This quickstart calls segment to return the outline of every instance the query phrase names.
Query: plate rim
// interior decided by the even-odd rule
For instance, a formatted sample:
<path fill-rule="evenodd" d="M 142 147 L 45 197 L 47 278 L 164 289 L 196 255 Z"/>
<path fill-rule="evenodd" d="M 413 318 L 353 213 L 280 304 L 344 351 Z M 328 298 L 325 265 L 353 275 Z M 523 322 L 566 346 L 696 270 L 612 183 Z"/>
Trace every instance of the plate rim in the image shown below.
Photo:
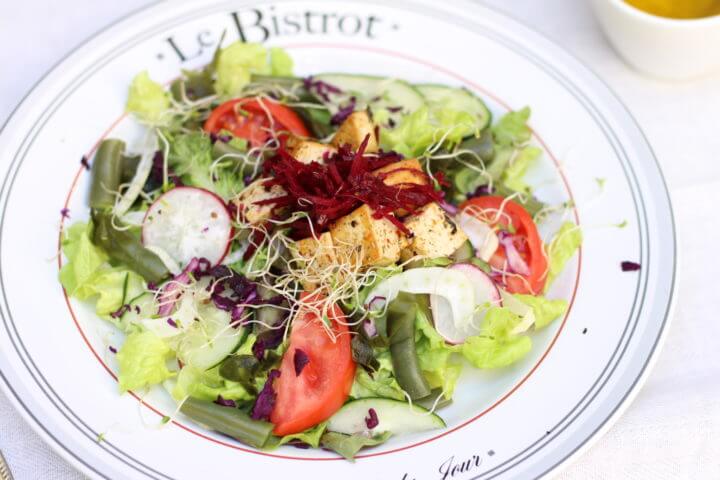
<path fill-rule="evenodd" d="M 672 228 L 672 249 L 674 254 L 672 264 L 672 279 L 666 300 L 665 315 L 662 321 L 658 337 L 633 384 L 607 418 L 575 450 L 564 457 L 554 466 L 540 474 L 541 477 L 555 475 L 578 457 L 585 453 L 596 441 L 606 433 L 627 409 L 636 397 L 652 371 L 666 340 L 674 314 L 677 300 L 679 252 L 677 248 L 678 242 L 678 235 L 672 200 L 666 179 L 653 148 L 633 114 L 621 99 L 610 87 L 607 82 L 590 67 L 545 34 L 506 13 L 488 5 L 474 3 L 467 0 L 461 0 L 455 3 L 477 10 L 488 10 L 501 17 L 509 27 L 523 29 L 527 34 L 539 37 L 569 59 L 572 66 L 581 67 L 586 75 L 604 90 L 603 94 L 611 98 L 620 107 L 623 114 L 639 135 L 662 185 L 664 195 L 668 208 L 667 214 Z M 44 82 L 74 56 L 97 40 L 101 36 L 134 18 L 163 4 L 169 4 L 172 0 L 157 0 L 132 10 L 97 30 L 86 38 L 58 60 L 40 77 L 14 107 L 0 128 L 0 137 L 4 134 L 7 127 L 11 125 L 17 115 Z M 0 370 L 0 386 L 15 409 L 40 437 L 57 453 L 77 469 L 92 478 L 107 478 L 103 473 L 97 471 L 77 457 L 47 430 L 41 421 L 36 418 L 19 400 L 12 386 Z M 422 0 L 404 0 L 407 4 L 428 5 Z M 214 2 L 215 7 L 222 2 Z"/>

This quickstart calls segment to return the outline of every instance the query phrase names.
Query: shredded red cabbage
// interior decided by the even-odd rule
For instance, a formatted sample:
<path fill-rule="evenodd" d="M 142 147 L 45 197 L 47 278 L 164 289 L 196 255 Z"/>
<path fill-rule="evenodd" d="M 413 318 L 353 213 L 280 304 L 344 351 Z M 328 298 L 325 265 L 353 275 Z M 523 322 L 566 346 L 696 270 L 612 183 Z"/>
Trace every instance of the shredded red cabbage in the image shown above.
<path fill-rule="evenodd" d="M 61 209 L 60 213 L 62 218 L 65 219 L 69 219 L 70 217 L 70 212 L 69 208 L 65 207 L 66 208 Z"/>
<path fill-rule="evenodd" d="M 111 346 L 109 346 L 109 351 L 114 354 L 117 354 L 117 349 L 115 347 Z"/>
<path fill-rule="evenodd" d="M 372 429 L 378 426 L 379 422 L 379 420 L 376 412 L 374 408 L 370 408 L 368 411 L 368 417 L 365 417 L 365 422 L 368 429 Z"/>
<path fill-rule="evenodd" d="M 223 395 L 218 394 L 217 399 L 213 402 L 215 403 L 222 406 L 235 408 L 238 406 L 237 405 L 235 401 L 231 399 L 226 399 L 221 396 Z"/>
<path fill-rule="evenodd" d="M 300 376 L 303 370 L 310 360 L 308 356 L 304 351 L 300 349 L 296 349 L 293 357 L 295 373 L 296 373 L 296 377 Z"/>
<path fill-rule="evenodd" d="M 90 170 L 91 167 L 89 162 L 87 156 L 83 155 L 80 162 L 82 166 L 83 167 L 87 170 Z"/>
<path fill-rule="evenodd" d="M 356 106 L 356 97 L 352 96 L 349 100 L 348 104 L 344 106 L 339 108 L 338 112 L 334 114 L 331 118 L 331 125 L 339 125 L 343 123 L 355 110 Z"/>
<path fill-rule="evenodd" d="M 329 94 L 342 94 L 342 89 L 321 80 L 316 80 L 311 76 L 303 79 L 303 82 L 305 89 L 327 102 L 331 102 Z"/>
<path fill-rule="evenodd" d="M 178 328 L 178 324 L 171 318 L 168 318 L 167 321 L 167 323 L 171 326 L 175 328 Z"/>
<path fill-rule="evenodd" d="M 129 304 L 123 304 L 119 309 L 115 311 L 110 313 L 111 318 L 116 319 L 120 318 L 121 317 L 132 308 Z"/>
<path fill-rule="evenodd" d="M 641 265 L 639 263 L 631 261 L 622 261 L 621 264 L 621 268 L 623 272 L 637 271 L 641 269 Z"/>
<path fill-rule="evenodd" d="M 274 369 L 269 371 L 267 379 L 262 389 L 258 395 L 251 412 L 251 418 L 258 420 L 269 420 L 276 401 L 276 394 L 273 388 L 273 383 L 276 378 L 280 377 L 281 371 Z"/>

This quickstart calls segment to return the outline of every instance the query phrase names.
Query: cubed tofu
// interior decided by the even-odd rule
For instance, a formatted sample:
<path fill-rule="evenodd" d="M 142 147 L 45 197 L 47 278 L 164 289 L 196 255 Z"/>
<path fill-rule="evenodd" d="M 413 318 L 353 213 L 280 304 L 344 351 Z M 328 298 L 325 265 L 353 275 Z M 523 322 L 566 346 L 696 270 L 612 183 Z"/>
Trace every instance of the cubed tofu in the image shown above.
<path fill-rule="evenodd" d="M 385 166 L 374 171 L 375 174 L 385 174 L 384 183 L 390 186 L 402 184 L 418 184 L 422 185 L 427 184 L 427 177 L 422 170 L 422 167 L 417 159 L 405 159 Z"/>
<path fill-rule="evenodd" d="M 260 178 L 249 185 L 232 200 L 241 213 L 243 219 L 252 224 L 259 224 L 271 217 L 275 205 L 258 205 L 254 202 L 280 197 L 286 195 L 286 191 L 280 185 L 274 185 L 269 188 L 263 184 L 269 179 L 265 178 Z"/>
<path fill-rule="evenodd" d="M 348 143 L 356 151 L 368 134 L 370 137 L 365 152 L 368 153 L 374 153 L 378 151 L 378 140 L 375 133 L 375 127 L 366 111 L 356 111 L 349 115 L 340 126 L 332 139 L 331 144 L 338 148 Z"/>
<path fill-rule="evenodd" d="M 358 263 L 362 266 L 384 266 L 393 264 L 399 260 L 401 250 L 404 245 L 404 236 L 391 221 L 385 218 L 378 219 L 374 218 L 372 209 L 367 205 L 363 205 L 351 213 L 337 220 L 330 230 L 338 259 L 345 262 Z"/>
<path fill-rule="evenodd" d="M 424 173 L 418 159 L 405 159 L 388 165 L 374 171 L 375 174 L 385 174 L 384 183 L 389 186 L 407 184 L 418 184 L 422 185 L 427 184 L 428 178 Z M 397 217 L 402 217 L 406 216 L 408 212 L 403 209 L 398 209 L 394 212 Z M 401 185 L 399 188 L 403 188 Z"/>
<path fill-rule="evenodd" d="M 321 234 L 318 238 L 310 237 L 297 241 L 295 245 L 296 249 L 293 253 L 295 257 L 303 261 L 308 274 L 302 282 L 304 289 L 311 291 L 317 288 L 319 279 L 322 275 L 323 271 L 337 263 L 332 237 L 329 231 Z"/>
<path fill-rule="evenodd" d="M 337 151 L 334 146 L 313 141 L 300 139 L 296 137 L 291 137 L 287 143 L 287 151 L 297 160 L 302 163 L 308 164 L 314 161 L 320 163 L 324 163 L 324 156 L 326 153 L 331 154 Z"/>
<path fill-rule="evenodd" d="M 405 220 L 404 224 L 411 233 L 406 247 L 402 251 L 401 256 L 403 261 L 416 256 L 432 258 L 448 256 L 455 252 L 467 239 L 466 235 L 445 213 L 437 203 L 431 203 L 421 208 L 416 214 Z"/>

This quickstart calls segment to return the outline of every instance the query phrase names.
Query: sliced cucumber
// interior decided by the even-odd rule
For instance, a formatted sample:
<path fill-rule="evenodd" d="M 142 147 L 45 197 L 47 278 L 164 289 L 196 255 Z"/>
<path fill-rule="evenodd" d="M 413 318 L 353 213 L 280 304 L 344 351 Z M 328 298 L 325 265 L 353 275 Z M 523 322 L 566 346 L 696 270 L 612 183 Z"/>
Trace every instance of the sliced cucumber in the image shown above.
<path fill-rule="evenodd" d="M 246 335 L 246 328 L 234 328 L 231 324 L 231 318 L 230 313 L 217 309 L 212 304 L 198 305 L 197 320 L 187 327 L 178 344 L 177 351 L 178 358 L 185 364 L 204 370 L 214 367 L 239 348 Z"/>
<path fill-rule="evenodd" d="M 444 420 L 439 416 L 422 407 L 402 401 L 384 398 L 365 398 L 349 402 L 331 417 L 327 426 L 327 430 L 350 435 L 372 431 L 373 433 L 390 432 L 397 434 L 419 432 L 446 427 Z M 366 418 L 370 416 L 369 409 L 374 409 L 378 419 L 378 425 L 371 429 L 367 427 Z"/>
<path fill-rule="evenodd" d="M 491 118 L 491 113 L 483 101 L 474 94 L 465 88 L 431 84 L 419 84 L 414 87 L 418 90 L 432 110 L 433 106 L 468 112 L 476 118 L 476 122 L 475 126 L 478 130 L 482 130 L 490 124 Z"/>
<path fill-rule="evenodd" d="M 425 105 L 424 98 L 412 85 L 405 81 L 390 78 L 364 75 L 340 74 L 327 73 L 315 76 L 314 78 L 338 87 L 343 91 L 343 95 L 339 97 L 341 103 L 346 101 L 351 96 L 355 96 L 359 105 L 364 106 L 369 106 L 373 112 L 383 111 L 396 124 L 402 115 L 410 113 Z"/>
<path fill-rule="evenodd" d="M 140 325 L 144 319 L 150 318 L 157 314 L 158 306 L 153 294 L 147 293 L 142 293 L 128 302 L 129 307 L 117 321 L 118 327 L 127 332 L 132 325 Z"/>

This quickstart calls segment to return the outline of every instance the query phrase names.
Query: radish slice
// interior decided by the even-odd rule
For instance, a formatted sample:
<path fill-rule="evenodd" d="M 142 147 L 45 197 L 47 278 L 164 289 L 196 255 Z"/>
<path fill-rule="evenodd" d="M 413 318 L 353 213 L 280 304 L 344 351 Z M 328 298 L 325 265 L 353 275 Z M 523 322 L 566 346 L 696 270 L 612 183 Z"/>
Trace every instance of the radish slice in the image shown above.
<path fill-rule="evenodd" d="M 453 321 L 451 307 L 447 299 L 437 295 L 430 295 L 430 301 L 434 324 L 437 331 L 448 343 L 455 344 L 463 343 L 468 337 L 476 335 L 480 332 L 480 326 L 485 316 L 486 308 L 482 308 L 476 313 L 460 324 Z M 500 292 L 495 283 L 487 274 L 477 267 L 471 264 L 456 264 L 449 268 L 464 275 L 470 281 L 474 291 L 474 299 L 473 309 L 477 306 L 499 306 L 503 304 Z"/>
<path fill-rule="evenodd" d="M 458 270 L 436 267 L 411 269 L 390 277 L 378 284 L 368 295 L 369 303 L 365 305 L 368 310 L 377 311 L 382 310 L 387 304 L 396 298 L 399 292 L 405 292 L 419 294 L 428 294 L 446 299 L 449 305 L 445 316 L 448 322 L 455 324 L 459 327 L 471 321 L 474 312 L 475 300 L 473 286 L 469 277 Z"/>
<path fill-rule="evenodd" d="M 492 228 L 486 223 L 463 210 L 458 217 L 458 225 L 466 234 L 476 251 L 477 256 L 484 261 L 488 262 L 498 248 L 499 244 L 498 237 Z"/>
<path fill-rule="evenodd" d="M 232 223 L 230 215 L 223 200 L 213 193 L 203 189 L 192 187 L 177 187 L 160 196 L 149 208 L 143 222 L 142 235 L 143 244 L 148 247 L 157 247 L 163 250 L 183 266 L 188 264 L 193 258 L 205 258 L 213 265 L 220 263 L 229 250 L 232 238 Z"/>

